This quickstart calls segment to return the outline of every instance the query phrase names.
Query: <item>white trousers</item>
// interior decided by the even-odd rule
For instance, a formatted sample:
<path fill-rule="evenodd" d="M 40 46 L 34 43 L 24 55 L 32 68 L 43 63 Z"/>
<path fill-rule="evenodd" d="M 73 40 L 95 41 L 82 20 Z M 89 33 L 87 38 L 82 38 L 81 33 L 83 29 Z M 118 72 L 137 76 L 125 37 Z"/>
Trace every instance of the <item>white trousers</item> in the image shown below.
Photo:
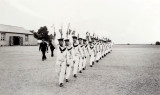
<path fill-rule="evenodd" d="M 67 61 L 69 62 L 69 66 L 67 67 L 66 68 L 66 74 L 65 78 L 68 79 L 69 79 L 72 69 L 73 64 L 73 60 L 71 59 L 70 59 Z"/>
<path fill-rule="evenodd" d="M 101 59 L 103 55 L 103 51 L 101 51 Z"/>
<path fill-rule="evenodd" d="M 82 70 L 83 60 L 81 56 L 79 59 L 79 63 L 78 70 L 81 71 Z"/>
<path fill-rule="evenodd" d="M 97 56 L 98 55 L 97 61 L 98 60 L 100 60 L 101 54 L 101 52 L 98 52 Z"/>
<path fill-rule="evenodd" d="M 96 60 L 99 60 L 99 52 L 97 52 L 96 56 Z"/>
<path fill-rule="evenodd" d="M 95 59 L 94 54 L 91 54 L 90 61 L 90 65 L 94 65 L 91 63 L 94 62 Z"/>
<path fill-rule="evenodd" d="M 65 61 L 63 62 L 61 61 L 57 61 L 56 64 L 56 71 L 58 74 L 59 80 L 59 84 L 64 82 L 65 74 L 66 66 L 66 62 Z"/>
<path fill-rule="evenodd" d="M 83 59 L 82 69 L 83 68 L 85 68 L 86 67 L 87 57 Z"/>
<path fill-rule="evenodd" d="M 76 62 L 73 63 L 73 74 L 77 74 L 79 61 L 79 56 L 75 56 L 75 59 L 72 59 Z"/>

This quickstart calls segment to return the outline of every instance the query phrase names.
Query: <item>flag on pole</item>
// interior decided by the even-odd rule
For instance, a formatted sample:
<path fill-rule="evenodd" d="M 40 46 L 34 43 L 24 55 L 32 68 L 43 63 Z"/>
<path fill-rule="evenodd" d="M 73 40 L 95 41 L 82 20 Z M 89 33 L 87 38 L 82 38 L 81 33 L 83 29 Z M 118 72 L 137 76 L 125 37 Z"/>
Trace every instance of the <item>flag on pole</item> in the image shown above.
<path fill-rule="evenodd" d="M 73 30 L 72 35 L 76 36 L 75 35 L 75 30 Z"/>
<path fill-rule="evenodd" d="M 59 31 L 62 39 L 63 32 L 62 34 L 62 29 L 59 29 Z"/>
<path fill-rule="evenodd" d="M 79 38 L 79 34 L 78 32 L 77 38 Z"/>
<path fill-rule="evenodd" d="M 70 35 L 72 31 L 70 28 L 68 34 L 69 32 L 69 36 Z"/>

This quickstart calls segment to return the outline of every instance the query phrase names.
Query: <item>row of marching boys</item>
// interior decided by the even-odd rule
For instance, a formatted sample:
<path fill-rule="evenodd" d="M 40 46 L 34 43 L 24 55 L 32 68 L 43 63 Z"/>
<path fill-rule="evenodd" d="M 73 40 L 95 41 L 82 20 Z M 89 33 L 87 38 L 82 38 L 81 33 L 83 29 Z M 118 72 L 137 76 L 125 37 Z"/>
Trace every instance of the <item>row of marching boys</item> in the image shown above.
<path fill-rule="evenodd" d="M 59 45 L 55 48 L 57 48 L 57 52 L 56 67 L 56 71 L 58 74 L 59 82 L 59 86 L 62 87 L 64 86 L 64 81 L 69 82 L 70 75 L 73 74 L 73 77 L 76 78 L 77 78 L 77 72 L 82 73 L 82 71 L 86 70 L 87 59 L 89 59 L 89 64 L 91 68 L 93 66 L 95 62 L 99 62 L 99 60 L 106 56 L 106 55 L 112 51 L 112 44 L 111 40 L 105 40 L 99 39 L 95 37 L 88 35 L 84 38 L 79 37 L 79 35 L 77 36 L 69 34 L 68 34 L 66 38 L 64 39 L 61 35 L 61 37 L 62 38 L 58 39 Z"/>

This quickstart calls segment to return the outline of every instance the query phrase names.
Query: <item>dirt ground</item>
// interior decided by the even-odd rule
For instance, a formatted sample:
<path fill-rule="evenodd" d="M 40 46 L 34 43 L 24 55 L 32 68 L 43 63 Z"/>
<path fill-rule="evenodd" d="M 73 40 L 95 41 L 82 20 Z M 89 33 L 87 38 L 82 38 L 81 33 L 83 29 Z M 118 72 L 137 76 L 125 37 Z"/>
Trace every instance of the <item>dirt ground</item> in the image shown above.
<path fill-rule="evenodd" d="M 60 88 L 58 85 L 58 80 L 55 71 L 55 57 L 50 57 L 50 50 L 47 56 L 47 61 L 41 61 L 41 53 L 38 49 L 38 46 L 22 46 L 4 47 L 0 47 L 0 95 L 160 95 L 160 47 L 151 45 L 125 45 L 115 45 L 113 49 L 112 53 L 109 54 L 98 63 L 97 63 L 91 68 L 87 63 L 87 70 L 83 71 L 83 73 L 78 75 L 77 79 L 71 77 L 70 82 L 68 83 L 64 83 L 64 87 Z"/>

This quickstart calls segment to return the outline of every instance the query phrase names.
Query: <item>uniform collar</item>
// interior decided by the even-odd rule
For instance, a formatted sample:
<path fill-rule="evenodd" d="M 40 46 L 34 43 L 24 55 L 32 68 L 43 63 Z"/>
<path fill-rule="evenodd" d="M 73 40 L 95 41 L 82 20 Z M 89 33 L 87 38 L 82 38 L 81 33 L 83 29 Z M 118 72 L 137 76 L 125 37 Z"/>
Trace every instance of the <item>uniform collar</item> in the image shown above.
<path fill-rule="evenodd" d="M 72 46 L 66 46 L 67 50 L 71 50 L 72 48 Z"/>
<path fill-rule="evenodd" d="M 95 48 L 93 47 L 95 46 L 90 46 L 91 49 Z"/>
<path fill-rule="evenodd" d="M 67 48 L 59 46 L 59 48 L 62 54 L 66 49 Z"/>
<path fill-rule="evenodd" d="M 78 44 L 74 44 L 73 42 L 73 46 L 76 47 L 78 46 Z"/>

